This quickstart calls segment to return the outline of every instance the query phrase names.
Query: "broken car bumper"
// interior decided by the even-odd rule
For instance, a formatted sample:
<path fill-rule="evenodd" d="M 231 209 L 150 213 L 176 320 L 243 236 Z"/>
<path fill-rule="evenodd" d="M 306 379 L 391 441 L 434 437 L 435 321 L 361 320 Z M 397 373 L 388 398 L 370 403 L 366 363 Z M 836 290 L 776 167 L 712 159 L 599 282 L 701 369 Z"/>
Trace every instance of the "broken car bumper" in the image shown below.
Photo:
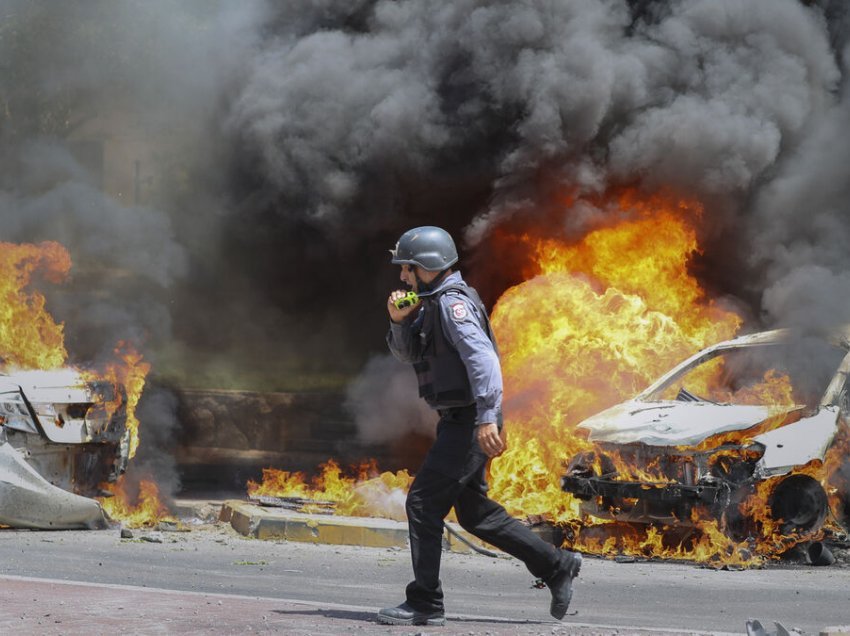
<path fill-rule="evenodd" d="M 708 484 L 688 485 L 674 483 L 660 484 L 632 481 L 620 481 L 598 477 L 584 477 L 567 475 L 561 478 L 561 485 L 563 490 L 585 500 L 596 497 L 602 497 L 616 499 L 638 499 L 656 502 L 675 503 L 685 502 L 713 504 L 719 501 L 728 494 L 728 489 L 722 485 L 712 485 Z"/>
<path fill-rule="evenodd" d="M 22 458 L 19 452 L 8 443 L 0 443 L 0 524 L 17 528 L 46 529 L 90 529 L 106 527 L 106 521 L 103 510 L 97 501 L 68 492 L 49 483 Z"/>

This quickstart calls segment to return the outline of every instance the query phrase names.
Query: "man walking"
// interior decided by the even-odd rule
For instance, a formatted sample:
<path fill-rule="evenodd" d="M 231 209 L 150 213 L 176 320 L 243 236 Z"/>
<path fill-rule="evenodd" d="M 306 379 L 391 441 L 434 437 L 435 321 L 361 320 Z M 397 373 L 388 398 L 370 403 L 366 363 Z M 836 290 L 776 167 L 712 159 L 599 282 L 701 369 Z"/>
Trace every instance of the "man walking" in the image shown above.
<path fill-rule="evenodd" d="M 379 610 L 376 620 L 384 624 L 444 625 L 445 621 L 443 594 L 439 576 L 444 518 L 453 506 L 460 524 L 467 531 L 523 561 L 533 575 L 546 581 L 552 595 L 550 613 L 559 620 L 566 614 L 572 594 L 572 581 L 579 573 L 582 555 L 553 547 L 511 516 L 497 503 L 487 497 L 486 466 L 489 459 L 504 452 L 501 411 L 502 379 L 497 350 L 487 314 L 478 294 L 452 268 L 459 260 L 452 236 L 439 227 L 426 226 L 412 229 L 403 234 L 392 252 L 392 263 L 401 266 L 401 279 L 418 295 L 419 301 L 399 309 L 395 303 L 407 295 L 407 291 L 392 291 L 386 304 L 392 324 L 387 339 L 392 354 L 401 361 L 412 363 L 418 378 L 420 396 L 440 414 L 437 437 L 412 485 L 406 501 L 414 579 L 406 588 L 406 600 L 398 606 Z"/>

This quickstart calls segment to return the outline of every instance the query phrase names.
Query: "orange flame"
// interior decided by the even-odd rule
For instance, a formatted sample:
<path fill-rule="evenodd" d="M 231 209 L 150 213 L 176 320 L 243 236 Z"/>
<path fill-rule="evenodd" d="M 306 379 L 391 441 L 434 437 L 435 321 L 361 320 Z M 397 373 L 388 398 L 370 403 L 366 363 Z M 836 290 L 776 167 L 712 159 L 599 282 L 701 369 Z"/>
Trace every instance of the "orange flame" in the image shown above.
<path fill-rule="evenodd" d="M 619 197 L 619 209 L 632 211 L 633 219 L 592 232 L 575 245 L 523 236 L 536 255 L 535 276 L 504 293 L 494 309 L 492 320 L 500 344 L 505 385 L 505 418 L 512 438 L 509 450 L 491 464 L 492 495 L 516 515 L 540 515 L 568 527 L 568 542 L 579 550 L 603 554 L 621 553 L 749 566 L 760 561 L 762 555 L 775 556 L 801 539 L 782 536 L 779 523 L 771 518 L 768 500 L 779 479 L 760 482 L 739 508 L 759 532 L 738 542 L 721 529 L 721 520 L 701 517 L 695 508 L 684 527 L 640 528 L 582 516 L 578 501 L 560 490 L 557 477 L 565 473 L 562 462 L 593 447 L 574 428 L 584 418 L 636 394 L 674 364 L 707 345 L 734 336 L 742 319 L 709 300 L 688 271 L 690 260 L 699 251 L 694 228 L 703 211 L 693 202 L 669 200 L 660 195 L 642 201 L 629 191 Z M 759 383 L 735 391 L 735 403 L 764 404 L 778 408 L 795 404 L 789 377 L 771 371 Z M 650 465 L 644 471 L 613 453 L 610 458 L 620 478 L 659 484 L 670 481 Z M 702 386 L 722 400 L 723 361 L 719 359 L 698 378 L 689 378 L 696 390 Z M 759 432 L 781 425 L 785 420 L 779 415 L 760 425 Z M 726 434 L 722 442 L 744 442 L 745 433 Z M 818 479 L 824 480 L 826 472 L 813 467 Z M 702 445 L 718 446 L 716 439 Z"/>
<path fill-rule="evenodd" d="M 133 528 L 153 525 L 162 521 L 177 522 L 160 498 L 159 489 L 156 483 L 150 480 L 141 480 L 136 493 L 131 494 L 123 476 L 114 484 L 108 484 L 104 486 L 114 496 L 102 498 L 100 502 L 110 518 L 121 521 L 123 525 Z"/>
<path fill-rule="evenodd" d="M 846 495 L 842 498 L 841 493 L 850 493 L 850 471 L 842 472 L 842 467 L 846 467 L 847 458 L 850 457 L 850 422 L 845 422 L 845 426 L 841 430 L 832 446 L 828 450 L 824 460 L 820 482 L 827 492 L 830 510 L 833 514 L 830 523 L 837 521 L 842 522 L 845 527 L 850 525 L 850 496 Z"/>
<path fill-rule="evenodd" d="M 123 362 L 109 364 L 101 377 L 124 387 L 125 393 L 116 395 L 114 400 L 106 405 L 107 412 L 111 414 L 122 408 L 125 414 L 129 448 L 128 457 L 131 461 L 135 455 L 140 442 L 139 429 L 139 421 L 135 411 L 144 388 L 147 375 L 151 367 L 135 349 L 131 344 L 121 340 L 114 349 L 115 356 Z M 150 480 L 142 480 L 138 485 L 138 493 L 132 493 L 131 485 L 126 483 L 125 476 L 121 476 L 115 484 L 105 484 L 104 488 L 114 496 L 99 499 L 110 518 L 130 527 L 139 527 L 145 525 L 153 525 L 162 521 L 175 521 L 174 517 L 160 498 L 157 484 Z"/>
<path fill-rule="evenodd" d="M 332 459 L 321 466 L 322 473 L 308 483 L 304 473 L 283 471 L 275 469 L 264 469 L 262 483 L 248 481 L 248 495 L 253 496 L 293 497 L 334 503 L 334 513 L 353 516 L 376 516 L 399 520 L 405 519 L 404 505 L 405 495 L 413 478 L 404 469 L 395 473 L 379 471 L 374 460 L 363 463 L 354 469 L 356 475 L 352 477 L 344 476 L 338 464 Z M 316 510 L 308 504 L 303 508 L 307 511 Z"/>
<path fill-rule="evenodd" d="M 500 346 L 505 388 L 504 413 L 510 438 L 510 450 L 491 464 L 492 494 L 514 514 L 543 515 L 561 522 L 578 518 L 578 503 L 559 489 L 557 476 L 563 472 L 562 462 L 591 446 L 573 430 L 577 423 L 604 408 L 635 395 L 669 367 L 709 343 L 733 336 L 741 318 L 706 299 L 695 279 L 686 271 L 689 260 L 698 250 L 693 224 L 703 213 L 697 203 L 682 201 L 667 202 L 659 195 L 643 203 L 627 192 L 620 199 L 622 209 L 634 211 L 636 218 L 592 232 L 576 245 L 565 245 L 551 239 L 524 238 L 537 255 L 536 276 L 506 291 L 493 310 L 492 321 Z"/>
<path fill-rule="evenodd" d="M 126 425 L 129 432 L 129 456 L 130 460 L 135 456 L 139 443 L 139 423 L 135 410 L 145 385 L 145 379 L 152 366 L 143 360 L 143 356 L 136 351 L 133 346 L 124 341 L 119 341 L 114 350 L 115 356 L 124 363 L 110 363 L 101 377 L 124 387 L 126 395 L 116 395 L 115 400 L 106 405 L 108 413 L 112 414 L 123 406 L 126 414 Z"/>
<path fill-rule="evenodd" d="M 714 402 L 748 405 L 765 405 L 782 412 L 796 403 L 790 377 L 786 374 L 771 370 L 766 371 L 760 382 L 732 388 L 723 383 L 727 375 L 724 358 L 718 357 L 701 365 L 688 375 L 688 384 L 700 395 L 711 396 Z M 675 398 L 671 394 L 670 399 Z"/>
<path fill-rule="evenodd" d="M 34 273 L 38 271 L 50 282 L 58 283 L 65 279 L 71 267 L 71 259 L 66 249 L 58 243 L 48 241 L 37 245 L 0 243 L 0 337 L 0 356 L 7 365 L 28 369 L 54 369 L 63 365 L 67 358 L 64 342 L 64 329 L 61 323 L 57 324 L 45 309 L 45 297 L 40 293 L 27 291 Z"/>

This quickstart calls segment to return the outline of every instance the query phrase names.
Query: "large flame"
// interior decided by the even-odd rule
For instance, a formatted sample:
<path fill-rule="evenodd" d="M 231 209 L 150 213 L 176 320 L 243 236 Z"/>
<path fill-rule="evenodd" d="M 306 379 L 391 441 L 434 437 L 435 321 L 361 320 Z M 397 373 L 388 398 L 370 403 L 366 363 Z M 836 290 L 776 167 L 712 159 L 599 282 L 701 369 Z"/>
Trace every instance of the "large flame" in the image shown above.
<path fill-rule="evenodd" d="M 522 237 L 536 257 L 529 280 L 506 291 L 492 311 L 492 322 L 499 342 L 505 386 L 504 412 L 510 439 L 509 451 L 491 464 L 492 495 L 514 514 L 543 515 L 560 522 L 578 518 L 578 502 L 561 492 L 556 476 L 563 473 L 563 461 L 591 446 L 573 432 L 577 422 L 638 392 L 672 365 L 709 343 L 733 336 L 741 318 L 706 299 L 695 278 L 686 271 L 689 261 L 698 250 L 694 224 L 703 213 L 697 204 L 685 201 L 668 201 L 660 196 L 641 202 L 630 193 L 621 196 L 620 209 L 634 211 L 632 219 L 592 232 L 572 246 L 550 239 Z"/>
<path fill-rule="evenodd" d="M 760 481 L 739 508 L 753 528 L 753 536 L 737 542 L 720 529 L 718 519 L 702 518 L 695 508 L 689 521 L 695 530 L 627 526 L 580 515 L 579 502 L 559 489 L 557 476 L 564 474 L 564 461 L 593 447 L 574 431 L 577 424 L 590 415 L 636 394 L 672 365 L 709 344 L 734 336 L 742 319 L 708 299 L 687 267 L 698 250 L 695 230 L 703 212 L 697 204 L 658 196 L 642 201 L 629 192 L 619 196 L 619 209 L 631 212 L 631 219 L 592 232 L 575 245 L 523 235 L 535 257 L 529 280 L 507 291 L 496 305 L 491 319 L 501 347 L 505 389 L 505 417 L 511 437 L 509 450 L 491 464 L 492 494 L 515 515 L 540 515 L 568 527 L 568 541 L 579 550 L 601 554 L 626 554 L 747 565 L 759 562 L 762 556 L 778 556 L 801 538 L 782 535 L 779 523 L 771 517 L 768 500 L 779 479 Z M 694 389 L 742 404 L 763 404 L 782 412 L 794 403 L 790 378 L 770 370 L 759 383 L 722 394 L 723 361 L 719 358 L 688 381 Z M 620 478 L 659 483 L 670 481 L 659 473 L 647 472 L 615 455 L 610 458 Z M 817 462 L 796 472 L 809 474 L 824 485 L 841 460 L 835 445 L 824 463 Z M 742 443 L 750 431 L 732 433 L 701 445 L 714 448 L 721 443 Z M 756 432 L 762 432 L 783 424 L 782 416 L 767 419 Z M 714 461 L 724 461 L 720 452 Z"/>
<path fill-rule="evenodd" d="M 579 517 L 578 504 L 558 488 L 563 460 L 590 446 L 571 434 L 575 424 L 600 409 L 636 393 L 669 366 L 707 343 L 733 335 L 741 319 L 706 300 L 695 279 L 687 273 L 687 263 L 697 248 L 695 230 L 688 224 L 701 216 L 701 208 L 690 202 L 677 202 L 673 205 L 659 197 L 642 202 L 626 192 L 618 202 L 621 209 L 636 212 L 634 220 L 588 234 L 580 243 L 571 246 L 526 235 L 519 238 L 535 256 L 528 281 L 505 292 L 494 310 L 492 320 L 499 342 L 506 387 L 505 416 L 511 438 L 509 450 L 491 465 L 492 495 L 516 515 L 540 515 L 555 521 L 573 521 Z M 261 483 L 249 483 L 249 494 L 325 499 L 337 502 L 337 513 L 395 517 L 359 496 L 364 484 L 374 483 L 377 470 L 361 471 L 357 477 L 341 479 L 338 465 L 330 460 L 310 484 L 303 474 L 267 469 Z M 385 473 L 379 478 L 404 488 L 409 477 L 403 473 Z"/>
<path fill-rule="evenodd" d="M 57 324 L 46 310 L 44 295 L 28 289 L 34 273 L 38 272 L 48 281 L 56 283 L 64 280 L 72 266 L 70 256 L 64 247 L 54 242 L 45 242 L 38 244 L 14 244 L 2 242 L 0 246 L 0 337 L 0 356 L 6 366 L 27 369 L 54 369 L 63 365 L 67 358 L 64 342 L 63 324 Z"/>
<path fill-rule="evenodd" d="M 721 527 L 722 521 L 694 509 L 687 524 L 677 527 L 627 525 L 582 515 L 578 501 L 560 489 L 559 478 L 565 471 L 565 461 L 594 447 L 574 430 L 580 421 L 641 391 L 671 366 L 710 344 L 733 337 L 743 321 L 736 313 L 707 297 L 689 268 L 699 251 L 697 233 L 703 214 L 700 204 L 663 195 L 643 197 L 632 191 L 623 191 L 606 204 L 615 222 L 571 243 L 529 234 L 496 238 L 524 247 L 527 257 L 524 282 L 503 293 L 492 313 L 492 323 L 499 343 L 505 386 L 504 413 L 509 439 L 509 449 L 490 465 L 491 496 L 516 516 L 547 519 L 566 528 L 567 543 L 582 551 L 606 555 L 625 554 L 741 565 L 755 565 L 764 556 L 776 556 L 800 539 L 782 536 L 780 524 L 770 516 L 768 500 L 779 479 L 759 481 L 739 507 L 752 529 L 751 536 L 736 542 Z M 724 363 L 720 357 L 689 378 L 689 385 L 699 393 L 742 404 L 760 404 L 776 409 L 776 413 L 753 430 L 709 438 L 697 450 L 714 449 L 724 442 L 744 446 L 745 437 L 785 424 L 784 413 L 794 402 L 790 377 L 769 370 L 759 382 L 733 390 L 723 387 Z M 367 477 L 341 479 L 338 465 L 329 461 L 310 486 L 302 474 L 265 470 L 263 484 L 250 483 L 251 493 L 329 499 L 339 503 L 338 513 L 395 516 L 361 503 L 356 493 Z M 796 472 L 810 475 L 825 486 L 842 461 L 849 444 L 846 438 L 831 447 L 824 462 L 814 462 Z M 661 484 L 670 480 L 650 465 L 641 469 L 616 453 L 610 458 L 620 478 Z M 721 449 L 711 457 L 713 462 L 733 461 L 749 451 Z M 383 473 L 381 480 L 403 489 L 409 476 Z M 838 493 L 826 487 L 834 510 Z"/>

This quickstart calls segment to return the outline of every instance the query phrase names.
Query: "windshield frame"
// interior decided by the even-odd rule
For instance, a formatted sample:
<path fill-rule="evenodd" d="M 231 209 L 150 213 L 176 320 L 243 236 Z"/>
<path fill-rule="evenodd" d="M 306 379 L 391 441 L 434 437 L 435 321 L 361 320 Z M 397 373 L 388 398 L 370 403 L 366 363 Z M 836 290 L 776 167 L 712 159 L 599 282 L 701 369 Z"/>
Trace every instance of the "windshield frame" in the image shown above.
<path fill-rule="evenodd" d="M 674 367 L 635 397 L 634 401 L 651 403 L 665 401 L 652 397 L 664 391 L 693 369 L 730 350 L 743 350 L 749 348 L 783 345 L 792 341 L 792 332 L 786 328 L 739 337 L 733 340 L 722 342 L 702 350 Z M 850 340 L 848 336 L 848 328 L 838 331 L 837 337 L 825 338 L 831 345 L 843 350 L 845 354 L 822 395 L 820 402 L 821 407 L 837 404 L 844 388 L 850 369 Z"/>

